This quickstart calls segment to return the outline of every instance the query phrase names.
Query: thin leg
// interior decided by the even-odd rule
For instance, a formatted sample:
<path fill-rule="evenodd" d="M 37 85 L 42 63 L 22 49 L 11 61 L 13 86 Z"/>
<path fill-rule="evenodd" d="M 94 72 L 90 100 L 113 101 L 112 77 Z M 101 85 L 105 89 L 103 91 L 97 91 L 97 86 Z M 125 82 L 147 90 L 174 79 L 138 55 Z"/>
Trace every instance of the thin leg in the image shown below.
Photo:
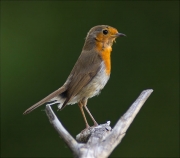
<path fill-rule="evenodd" d="M 82 102 L 80 101 L 78 104 L 84 119 L 86 126 L 86 128 L 89 128 L 90 127 L 85 116 L 84 109 L 83 111 L 83 106 L 84 106 Z"/>
<path fill-rule="evenodd" d="M 91 118 L 94 124 L 94 126 L 98 126 L 98 123 L 97 123 L 92 115 L 87 107 L 87 99 L 85 100 L 83 100 L 84 106 L 86 110 Z"/>

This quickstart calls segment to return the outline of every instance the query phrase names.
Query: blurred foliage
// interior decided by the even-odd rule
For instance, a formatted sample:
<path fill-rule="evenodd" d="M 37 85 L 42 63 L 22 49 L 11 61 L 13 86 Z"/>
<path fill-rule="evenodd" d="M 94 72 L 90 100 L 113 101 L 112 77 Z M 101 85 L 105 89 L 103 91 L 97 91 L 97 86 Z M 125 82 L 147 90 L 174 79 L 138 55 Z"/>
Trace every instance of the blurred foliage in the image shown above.
<path fill-rule="evenodd" d="M 1 1 L 1 115 L 1 157 L 68 157 L 73 156 L 71 152 L 50 124 L 43 110 L 44 106 L 40 107 L 30 114 L 26 116 L 22 115 L 23 111 L 33 104 L 61 86 L 64 82 L 69 74 L 81 51 L 85 37 L 90 28 L 96 25 L 103 24 L 107 24 L 116 28 L 121 32 L 126 34 L 128 38 L 119 38 L 113 47 L 112 58 L 112 72 L 110 80 L 100 95 L 89 100 L 88 106 L 98 123 L 104 123 L 110 119 L 112 127 L 119 118 L 128 108 L 137 97 L 142 90 L 149 88 L 155 89 L 153 93 L 148 100 L 129 129 L 121 144 L 112 153 L 111 157 L 179 157 L 179 1 L 87 1 Z M 84 122 L 79 109 L 77 105 L 67 107 L 62 111 L 56 113 L 63 124 L 72 135 L 76 136 L 85 126 Z M 53 105 L 53 109 L 56 111 L 57 107 Z M 91 121 L 88 116 L 89 123 Z"/>

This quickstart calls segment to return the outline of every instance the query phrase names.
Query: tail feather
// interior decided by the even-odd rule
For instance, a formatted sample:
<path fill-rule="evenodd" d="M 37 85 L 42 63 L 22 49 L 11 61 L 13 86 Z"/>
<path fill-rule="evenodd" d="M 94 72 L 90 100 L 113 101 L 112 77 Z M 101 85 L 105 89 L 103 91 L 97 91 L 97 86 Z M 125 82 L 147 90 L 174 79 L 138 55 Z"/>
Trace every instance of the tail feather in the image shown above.
<path fill-rule="evenodd" d="M 50 94 L 46 97 L 35 104 L 30 107 L 23 113 L 24 115 L 29 113 L 40 106 L 47 102 L 56 96 L 64 92 L 65 90 L 66 92 L 66 87 L 62 86 L 64 87 L 61 87 L 52 93 Z"/>

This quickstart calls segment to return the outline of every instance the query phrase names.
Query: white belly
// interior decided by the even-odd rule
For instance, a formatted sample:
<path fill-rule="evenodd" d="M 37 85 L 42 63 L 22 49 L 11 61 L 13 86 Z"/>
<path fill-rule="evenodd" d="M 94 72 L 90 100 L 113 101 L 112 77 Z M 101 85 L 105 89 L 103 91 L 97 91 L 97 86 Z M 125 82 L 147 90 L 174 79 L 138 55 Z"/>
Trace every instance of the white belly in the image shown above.
<path fill-rule="evenodd" d="M 90 98 L 99 94 L 100 92 L 104 87 L 109 79 L 110 76 L 106 74 L 106 72 L 104 62 L 101 63 L 101 68 L 97 74 L 88 85 L 87 85 L 82 89 L 80 93 L 71 99 L 69 103 L 68 101 L 68 104 L 74 104 L 78 102 L 84 98 Z"/>

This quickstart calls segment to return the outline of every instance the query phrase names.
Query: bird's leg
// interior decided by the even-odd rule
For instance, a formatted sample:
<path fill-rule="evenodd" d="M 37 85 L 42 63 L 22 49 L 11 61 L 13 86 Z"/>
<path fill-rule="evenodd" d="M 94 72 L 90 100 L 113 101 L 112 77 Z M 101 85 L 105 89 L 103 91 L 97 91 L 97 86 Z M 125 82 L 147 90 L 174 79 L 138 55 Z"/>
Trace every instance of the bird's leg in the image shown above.
<path fill-rule="evenodd" d="M 85 100 L 83 100 L 84 107 L 88 113 L 92 120 L 94 124 L 94 126 L 98 126 L 98 123 L 97 123 L 92 115 L 87 107 L 87 99 Z"/>
<path fill-rule="evenodd" d="M 83 111 L 83 106 L 84 106 L 82 102 L 80 101 L 78 104 L 84 119 L 86 125 L 86 129 L 90 127 L 85 116 L 84 109 Z"/>

